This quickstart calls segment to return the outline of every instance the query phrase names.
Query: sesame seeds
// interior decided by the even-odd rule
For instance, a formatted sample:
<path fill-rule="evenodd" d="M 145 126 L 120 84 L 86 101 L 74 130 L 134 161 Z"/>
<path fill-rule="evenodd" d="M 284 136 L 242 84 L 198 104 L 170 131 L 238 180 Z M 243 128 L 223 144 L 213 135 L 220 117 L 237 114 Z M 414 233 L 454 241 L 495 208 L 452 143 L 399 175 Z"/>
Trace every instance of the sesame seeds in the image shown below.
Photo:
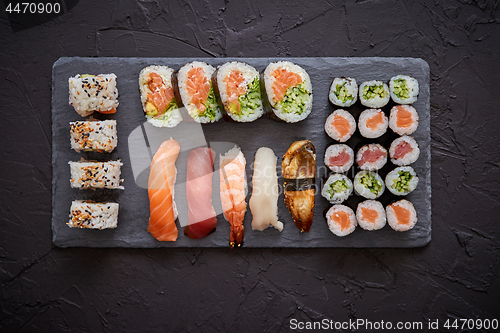
<path fill-rule="evenodd" d="M 116 120 L 106 120 L 101 122 L 89 121 L 84 121 L 70 122 L 70 126 L 71 148 L 77 151 L 97 151 L 112 152 L 117 145 L 116 132 L 114 124 L 116 124 Z"/>
<path fill-rule="evenodd" d="M 120 184 L 120 176 L 121 172 L 120 168 L 122 164 L 120 161 L 111 161 L 109 162 L 69 162 L 71 169 L 71 178 L 70 183 L 72 188 L 79 188 L 83 189 L 94 188 L 123 189 L 123 188 Z"/>

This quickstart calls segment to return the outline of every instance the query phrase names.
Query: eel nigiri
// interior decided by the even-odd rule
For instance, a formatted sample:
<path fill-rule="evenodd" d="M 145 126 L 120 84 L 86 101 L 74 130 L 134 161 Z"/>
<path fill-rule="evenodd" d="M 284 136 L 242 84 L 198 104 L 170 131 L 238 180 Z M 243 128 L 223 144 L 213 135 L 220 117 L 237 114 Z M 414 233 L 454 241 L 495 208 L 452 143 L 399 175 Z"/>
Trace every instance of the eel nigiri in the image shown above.
<path fill-rule="evenodd" d="M 303 232 L 309 232 L 313 219 L 315 188 L 315 163 L 316 161 L 315 148 L 311 141 L 307 140 L 294 142 L 290 147 L 283 157 L 282 166 L 284 181 L 284 186 L 285 202 L 290 212 L 297 227 Z"/>
<path fill-rule="evenodd" d="M 265 229 L 271 224 L 281 232 L 283 229 L 283 223 L 278 220 L 278 209 L 277 204 L 279 192 L 276 170 L 276 156 L 271 148 L 262 147 L 257 150 L 255 157 L 253 179 L 252 177 L 253 187 L 253 191 L 249 203 L 253 217 L 252 224 L 252 229 L 261 231 Z"/>
<path fill-rule="evenodd" d="M 213 168 L 215 153 L 212 149 L 204 147 L 200 147 L 190 151 L 187 162 L 187 176 L 186 189 L 188 205 L 188 224 L 184 229 L 184 234 L 190 238 L 195 239 L 199 239 L 205 237 L 214 231 L 217 223 L 216 214 L 212 204 L 211 196 L 212 194 L 212 182 Z"/>
<path fill-rule="evenodd" d="M 246 161 L 240 149 L 234 147 L 225 154 L 220 156 L 220 197 L 224 216 L 230 224 L 230 247 L 241 247 L 244 236 L 244 230 L 243 221 L 246 210 L 246 204 L 245 199 L 247 186 L 245 176 L 245 169 Z"/>
<path fill-rule="evenodd" d="M 148 192 L 150 203 L 150 216 L 148 230 L 157 240 L 164 241 L 176 241 L 178 232 L 175 222 L 177 216 L 177 212 L 173 198 L 174 191 L 173 188 L 175 182 L 176 174 L 175 162 L 180 151 L 180 146 L 178 142 L 171 138 L 161 144 L 159 148 L 155 154 L 151 163 L 148 185 Z"/>

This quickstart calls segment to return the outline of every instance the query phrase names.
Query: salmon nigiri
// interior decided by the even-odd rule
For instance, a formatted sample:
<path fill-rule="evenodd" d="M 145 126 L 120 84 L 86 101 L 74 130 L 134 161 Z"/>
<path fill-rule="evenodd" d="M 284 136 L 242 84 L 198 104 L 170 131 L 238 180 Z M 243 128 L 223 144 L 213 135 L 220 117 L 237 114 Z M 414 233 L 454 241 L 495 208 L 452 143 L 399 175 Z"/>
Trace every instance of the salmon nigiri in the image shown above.
<path fill-rule="evenodd" d="M 244 231 L 243 221 L 246 210 L 246 204 L 245 199 L 247 186 L 245 176 L 245 169 L 246 161 L 243 154 L 238 148 L 234 147 L 223 156 L 220 156 L 220 196 L 225 218 L 230 224 L 230 247 L 240 247 L 243 241 Z"/>
<path fill-rule="evenodd" d="M 175 162 L 180 150 L 180 146 L 178 142 L 171 138 L 161 144 L 153 158 L 151 164 L 148 185 L 148 192 L 150 203 L 150 216 L 148 230 L 157 240 L 164 241 L 176 241 L 178 232 L 175 222 L 177 215 L 175 204 L 173 200 L 173 190 L 176 174 Z"/>

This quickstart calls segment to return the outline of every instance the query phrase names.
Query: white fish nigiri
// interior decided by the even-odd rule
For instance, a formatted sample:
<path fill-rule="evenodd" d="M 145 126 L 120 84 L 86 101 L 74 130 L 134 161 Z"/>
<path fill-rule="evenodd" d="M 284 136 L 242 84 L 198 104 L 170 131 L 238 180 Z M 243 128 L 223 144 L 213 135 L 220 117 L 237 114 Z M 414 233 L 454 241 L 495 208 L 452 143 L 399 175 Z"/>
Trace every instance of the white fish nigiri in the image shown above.
<path fill-rule="evenodd" d="M 271 224 L 281 232 L 283 229 L 283 223 L 278 220 L 278 209 L 277 205 L 279 190 L 276 169 L 276 164 L 277 158 L 271 148 L 261 147 L 256 152 L 254 164 L 254 171 L 252 180 L 253 184 L 253 191 L 249 202 L 251 211 L 253 217 L 252 224 L 252 229 L 261 231 L 267 228 Z"/>

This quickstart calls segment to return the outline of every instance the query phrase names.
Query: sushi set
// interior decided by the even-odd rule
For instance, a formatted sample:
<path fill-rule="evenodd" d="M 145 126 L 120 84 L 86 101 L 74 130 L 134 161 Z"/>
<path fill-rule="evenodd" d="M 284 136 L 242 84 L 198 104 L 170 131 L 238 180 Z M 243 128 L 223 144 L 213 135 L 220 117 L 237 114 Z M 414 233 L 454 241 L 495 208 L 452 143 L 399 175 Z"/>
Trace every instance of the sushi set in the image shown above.
<path fill-rule="evenodd" d="M 427 245 L 431 238 L 430 127 L 429 68 L 425 60 L 410 58 L 61 58 L 53 65 L 52 118 L 53 204 L 52 217 L 53 242 L 60 247 L 252 247 L 416 247 Z"/>

